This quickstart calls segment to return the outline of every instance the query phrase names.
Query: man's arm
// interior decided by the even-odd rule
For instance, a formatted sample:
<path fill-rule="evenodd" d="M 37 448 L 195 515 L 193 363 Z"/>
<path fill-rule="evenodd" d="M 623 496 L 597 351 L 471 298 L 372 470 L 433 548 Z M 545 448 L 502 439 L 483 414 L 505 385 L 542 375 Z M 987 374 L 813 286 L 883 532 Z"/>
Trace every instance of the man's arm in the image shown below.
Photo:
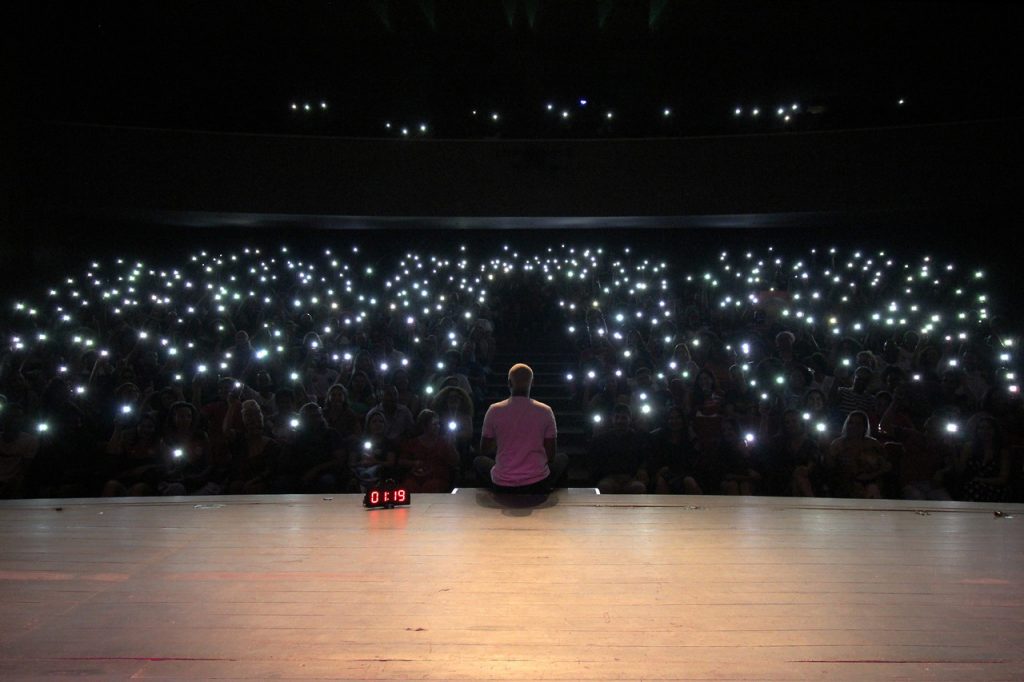
<path fill-rule="evenodd" d="M 549 464 L 553 462 L 556 454 L 557 440 L 557 426 L 554 414 L 550 407 L 548 407 L 548 412 L 550 419 L 545 432 L 543 442 L 544 447 L 547 458 Z"/>
<path fill-rule="evenodd" d="M 547 458 L 549 464 L 553 462 L 556 454 L 556 438 L 545 438 L 543 442 Z"/>
<path fill-rule="evenodd" d="M 495 457 L 497 448 L 496 443 L 496 434 L 492 426 L 492 409 L 490 406 L 484 416 L 481 432 L 481 439 L 479 451 L 480 455 L 494 459 Z"/>

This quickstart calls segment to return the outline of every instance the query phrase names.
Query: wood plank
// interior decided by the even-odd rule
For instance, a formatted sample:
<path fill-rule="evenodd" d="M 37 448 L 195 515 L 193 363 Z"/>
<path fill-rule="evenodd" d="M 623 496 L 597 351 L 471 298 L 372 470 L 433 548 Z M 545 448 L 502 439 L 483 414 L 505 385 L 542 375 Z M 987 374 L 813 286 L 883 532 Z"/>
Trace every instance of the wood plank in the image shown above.
<path fill-rule="evenodd" d="M 412 509 L 364 511 L 357 496 L 308 496 L 26 501 L 0 502 L 0 674 L 5 679 L 92 677 L 101 679 L 260 678 L 313 679 L 832 679 L 1024 679 L 1024 506 L 811 499 L 558 495 L 535 509 L 502 507 L 488 492 L 466 490 L 457 495 L 420 496 Z"/>

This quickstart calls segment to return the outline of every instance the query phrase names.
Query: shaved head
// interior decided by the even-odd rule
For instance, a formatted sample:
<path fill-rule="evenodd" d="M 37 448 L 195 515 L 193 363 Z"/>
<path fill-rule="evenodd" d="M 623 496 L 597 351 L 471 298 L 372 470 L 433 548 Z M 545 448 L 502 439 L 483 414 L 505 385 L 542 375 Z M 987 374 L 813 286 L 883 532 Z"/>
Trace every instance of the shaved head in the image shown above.
<path fill-rule="evenodd" d="M 513 366 L 509 371 L 508 376 L 508 380 L 511 391 L 515 394 L 528 394 L 532 385 L 533 377 L 533 371 L 528 365 L 520 363 Z"/>

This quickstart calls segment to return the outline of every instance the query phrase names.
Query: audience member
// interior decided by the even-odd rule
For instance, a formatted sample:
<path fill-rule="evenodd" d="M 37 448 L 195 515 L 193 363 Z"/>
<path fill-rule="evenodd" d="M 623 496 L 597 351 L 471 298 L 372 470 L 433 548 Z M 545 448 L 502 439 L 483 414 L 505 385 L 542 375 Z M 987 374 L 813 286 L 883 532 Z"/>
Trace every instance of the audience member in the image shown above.
<path fill-rule="evenodd" d="M 106 447 L 106 452 L 110 459 L 109 468 L 111 475 L 103 490 L 103 496 L 149 495 L 156 489 L 163 471 L 163 461 L 160 438 L 158 413 L 153 411 L 142 414 L 133 426 L 120 419 L 116 420 L 114 431 Z"/>
<path fill-rule="evenodd" d="M 443 435 L 439 416 L 431 410 L 422 410 L 417 418 L 417 428 L 419 435 L 405 442 L 398 460 L 398 468 L 403 478 L 402 485 L 411 492 L 424 493 L 434 493 L 449 492 L 452 487 L 455 473 L 458 469 L 459 461 L 458 453 Z"/>
<path fill-rule="evenodd" d="M 700 494 L 700 489 L 696 481 L 696 467 L 697 461 L 696 436 L 687 422 L 685 411 L 681 407 L 673 405 L 665 411 L 665 425 L 651 433 L 650 444 L 650 453 L 644 466 L 648 480 L 648 488 L 649 492 L 680 494 Z"/>
<path fill-rule="evenodd" d="M 363 492 L 396 475 L 396 467 L 398 456 L 398 443 L 387 437 L 387 422 L 383 414 L 379 412 L 368 416 L 365 430 L 358 443 L 353 446 L 349 455 L 348 464 Z"/>
<path fill-rule="evenodd" d="M 891 468 L 880 442 L 870 435 L 870 424 L 867 414 L 859 409 L 849 413 L 843 425 L 841 436 L 832 442 L 827 456 L 826 467 L 830 474 L 830 494 L 836 497 L 881 498 L 882 478 Z M 866 381 L 868 375 L 862 375 Z"/>
<path fill-rule="evenodd" d="M 366 416 L 367 421 L 376 415 L 382 415 L 385 421 L 384 437 L 394 442 L 402 440 L 413 430 L 415 421 L 409 409 L 398 402 L 398 391 L 393 385 L 384 387 L 380 394 L 381 402 L 376 406 L 369 410 Z"/>
<path fill-rule="evenodd" d="M 180 402 L 173 405 L 160 444 L 163 467 L 154 490 L 139 491 L 137 494 L 184 495 L 199 489 L 206 484 L 210 470 L 210 442 L 206 431 L 201 429 L 199 411 L 190 403 Z"/>
<path fill-rule="evenodd" d="M 873 396 L 868 392 L 868 388 L 872 381 L 873 374 L 869 367 L 859 366 L 855 371 L 853 377 L 853 385 L 849 387 L 842 386 L 837 389 L 836 397 L 838 413 L 845 419 L 851 412 L 860 411 L 868 415 L 874 410 L 875 405 Z"/>
<path fill-rule="evenodd" d="M 315 403 L 307 403 L 300 409 L 295 434 L 286 445 L 271 474 L 271 491 L 294 493 L 327 493 L 348 491 L 349 480 L 348 453 L 341 435 L 327 425 L 320 407 Z"/>
<path fill-rule="evenodd" d="M 266 434 L 263 414 L 258 403 L 254 400 L 248 400 L 241 404 L 241 418 L 243 429 L 231 433 L 228 441 L 231 469 L 227 484 L 227 492 L 231 494 L 262 494 L 267 492 L 275 465 L 281 453 L 280 445 Z"/>
<path fill-rule="evenodd" d="M 990 415 L 980 413 L 973 417 L 968 429 L 967 436 L 968 440 L 962 449 L 956 463 L 956 471 L 960 481 L 961 498 L 968 501 L 983 502 L 1002 502 L 1005 495 L 1010 473 L 1010 454 L 1003 441 L 1003 436 L 995 419 Z"/>
<path fill-rule="evenodd" d="M 801 415 L 796 409 L 787 409 L 782 413 L 781 430 L 769 443 L 763 463 L 766 492 L 772 495 L 779 495 L 811 497 L 815 495 L 815 481 L 819 481 L 822 474 L 822 462 L 816 441 L 807 433 L 807 420 L 802 419 Z"/>
<path fill-rule="evenodd" d="M 645 467 L 647 446 L 647 435 L 633 429 L 631 411 L 628 405 L 618 404 L 613 408 L 611 427 L 595 435 L 591 443 L 589 458 L 593 475 L 602 494 L 615 494 L 619 493 L 640 494 L 646 492 L 649 481 L 648 473 Z"/>
<path fill-rule="evenodd" d="M 0 412 L 0 499 L 20 498 L 24 492 L 24 483 L 30 467 L 39 447 L 39 439 L 25 430 L 25 416 L 21 406 L 1 404 L 3 408 Z"/>
<path fill-rule="evenodd" d="M 328 391 L 324 402 L 323 413 L 329 427 L 334 429 L 345 439 L 357 438 L 362 432 L 363 428 L 361 420 L 351 408 L 348 401 L 348 390 L 341 384 L 334 384 Z"/>

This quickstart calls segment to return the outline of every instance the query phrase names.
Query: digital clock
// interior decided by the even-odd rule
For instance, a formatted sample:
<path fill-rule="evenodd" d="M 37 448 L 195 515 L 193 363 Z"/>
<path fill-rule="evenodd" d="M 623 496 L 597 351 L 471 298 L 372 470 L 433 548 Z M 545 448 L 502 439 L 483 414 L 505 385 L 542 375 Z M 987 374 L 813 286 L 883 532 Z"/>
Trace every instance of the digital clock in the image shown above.
<path fill-rule="evenodd" d="M 395 486 L 393 481 L 388 480 L 382 486 L 369 489 L 364 495 L 363 504 L 365 508 L 392 508 L 396 506 L 407 506 L 411 504 L 411 494 L 404 488 Z"/>

